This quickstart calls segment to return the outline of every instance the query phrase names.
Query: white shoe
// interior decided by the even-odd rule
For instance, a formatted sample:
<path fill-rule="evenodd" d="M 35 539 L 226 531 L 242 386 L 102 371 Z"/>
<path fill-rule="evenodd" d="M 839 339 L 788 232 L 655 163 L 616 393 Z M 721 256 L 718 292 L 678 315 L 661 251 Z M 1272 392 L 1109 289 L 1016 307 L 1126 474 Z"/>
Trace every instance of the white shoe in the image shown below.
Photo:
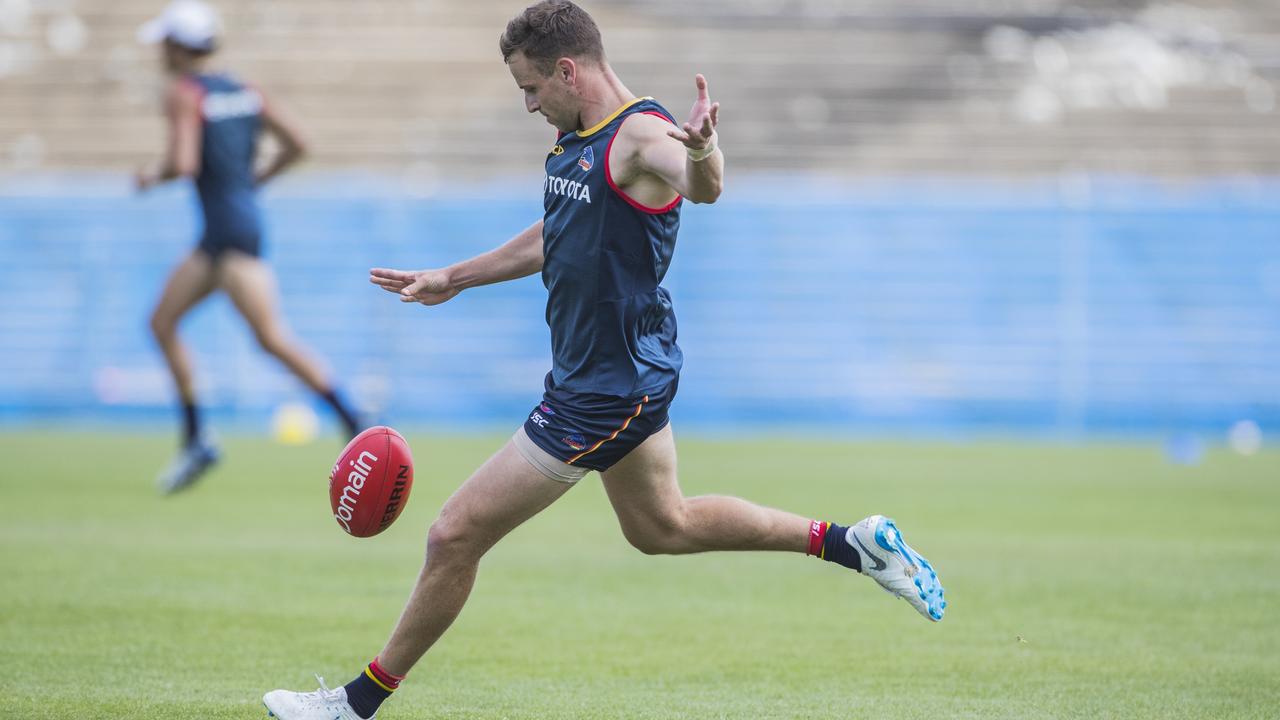
<path fill-rule="evenodd" d="M 849 527 L 844 540 L 857 550 L 862 560 L 862 573 L 874 579 L 889 593 L 906 600 L 923 616 L 935 622 L 942 620 L 946 606 L 943 588 L 930 563 L 906 544 L 893 521 L 880 515 L 873 515 Z"/>
<path fill-rule="evenodd" d="M 211 467 L 219 460 L 219 450 L 209 439 L 201 437 L 184 447 L 170 465 L 158 478 L 157 484 L 161 494 L 172 494 L 191 486 Z"/>
<path fill-rule="evenodd" d="M 328 689 L 321 677 L 316 675 L 320 689 L 314 692 L 304 693 L 281 690 L 274 690 L 263 695 L 263 702 L 272 717 L 276 717 L 282 720 L 372 720 L 372 718 L 362 719 L 351 707 L 347 700 L 345 688 Z"/>

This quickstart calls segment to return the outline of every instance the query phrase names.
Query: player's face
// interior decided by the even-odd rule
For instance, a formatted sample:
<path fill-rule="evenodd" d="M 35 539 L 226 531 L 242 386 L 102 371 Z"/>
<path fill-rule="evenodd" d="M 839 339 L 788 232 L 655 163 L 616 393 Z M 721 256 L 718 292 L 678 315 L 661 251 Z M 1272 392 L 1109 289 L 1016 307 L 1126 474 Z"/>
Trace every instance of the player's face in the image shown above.
<path fill-rule="evenodd" d="M 182 55 L 182 50 L 174 44 L 166 40 L 160 44 L 162 65 L 167 72 L 177 72 L 181 69 Z"/>
<path fill-rule="evenodd" d="M 523 91 L 527 112 L 540 112 L 554 127 L 563 132 L 568 132 L 578 129 L 578 114 L 572 102 L 571 84 L 564 80 L 562 74 L 557 70 L 548 75 L 543 75 L 533 62 L 526 58 L 523 53 L 517 52 L 508 61 L 508 67 L 519 88 Z"/>
<path fill-rule="evenodd" d="M 193 52 L 176 43 L 166 40 L 160 44 L 163 66 L 167 72 L 176 74 L 186 72 L 190 70 L 197 57 Z"/>

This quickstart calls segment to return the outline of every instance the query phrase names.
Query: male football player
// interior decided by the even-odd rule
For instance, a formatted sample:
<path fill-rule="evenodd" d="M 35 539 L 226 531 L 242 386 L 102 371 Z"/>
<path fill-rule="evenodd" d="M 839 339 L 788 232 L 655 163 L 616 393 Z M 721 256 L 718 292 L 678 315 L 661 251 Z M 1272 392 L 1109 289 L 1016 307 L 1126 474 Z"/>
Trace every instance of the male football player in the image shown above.
<path fill-rule="evenodd" d="M 140 192 L 167 181 L 191 177 L 197 190 L 204 227 L 198 244 L 171 273 L 151 318 L 151 328 L 166 360 L 182 403 L 184 428 L 181 452 L 159 478 L 161 492 L 172 493 L 191 486 L 219 459 L 218 450 L 203 432 L 189 353 L 176 332 L 181 318 L 216 290 L 223 290 L 249 325 L 262 348 L 274 356 L 332 407 L 350 435 L 358 433 L 360 424 L 355 412 L 339 397 L 329 376 L 290 333 L 279 311 L 275 276 L 261 256 L 262 230 L 256 190 L 303 158 L 305 146 L 296 124 L 263 91 L 224 72 L 212 72 L 207 65 L 218 46 L 221 25 L 213 8 L 198 0 L 175 0 L 157 17 L 139 29 L 139 40 L 160 45 L 168 81 L 165 109 L 168 130 L 163 161 L 136 174 L 135 183 Z M 282 150 L 259 169 L 254 166 L 259 135 L 265 130 L 278 138 Z"/>
<path fill-rule="evenodd" d="M 500 41 L 502 55 L 531 113 L 540 113 L 559 133 L 546 159 L 543 218 L 495 250 L 445 268 L 416 271 L 372 269 L 371 281 L 410 303 L 438 305 L 471 288 L 540 273 L 548 291 L 547 314 L 554 360 L 542 396 L 512 438 L 453 494 L 428 532 L 426 563 L 392 635 L 376 658 L 344 687 L 303 693 L 275 690 L 263 697 L 270 712 L 286 720 L 368 719 L 457 617 L 471 591 L 481 556 L 507 533 L 554 502 L 591 470 L 599 472 L 626 539 L 645 554 L 680 554 L 722 550 L 769 550 L 811 554 L 867 575 L 932 621 L 943 619 L 943 589 L 930 563 L 906 544 L 892 520 L 875 514 L 849 527 L 811 519 L 726 496 L 684 497 L 677 483 L 676 448 L 668 416 L 682 364 L 671 297 L 660 284 L 673 255 L 682 200 L 711 204 L 721 195 L 724 163 L 716 132 L 719 111 L 701 74 L 696 77 L 697 97 L 687 121 L 680 124 L 656 101 L 631 93 L 609 66 L 593 18 L 569 0 L 544 0 L 512 19 Z"/>

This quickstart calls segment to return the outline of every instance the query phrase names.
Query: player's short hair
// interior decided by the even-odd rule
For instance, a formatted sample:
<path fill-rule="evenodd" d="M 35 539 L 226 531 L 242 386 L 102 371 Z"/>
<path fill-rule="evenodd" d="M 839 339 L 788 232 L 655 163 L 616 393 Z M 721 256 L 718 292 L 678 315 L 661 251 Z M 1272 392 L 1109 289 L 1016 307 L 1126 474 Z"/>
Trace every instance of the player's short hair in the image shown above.
<path fill-rule="evenodd" d="M 570 0 L 543 0 L 526 9 L 509 22 L 499 41 L 504 62 L 509 61 L 512 55 L 520 51 L 546 76 L 553 71 L 555 62 L 562 57 L 583 58 L 602 64 L 604 60 L 603 46 L 598 26 L 588 13 Z"/>

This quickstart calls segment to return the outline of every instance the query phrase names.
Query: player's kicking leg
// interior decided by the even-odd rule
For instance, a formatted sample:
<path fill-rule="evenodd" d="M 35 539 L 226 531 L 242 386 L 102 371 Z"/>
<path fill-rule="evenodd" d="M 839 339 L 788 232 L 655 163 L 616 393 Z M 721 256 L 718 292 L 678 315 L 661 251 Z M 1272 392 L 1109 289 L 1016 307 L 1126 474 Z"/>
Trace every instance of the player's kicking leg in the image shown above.
<path fill-rule="evenodd" d="M 893 521 L 875 514 L 850 527 L 812 520 L 728 496 L 684 497 L 677 483 L 676 452 L 670 425 L 651 436 L 602 474 L 604 485 L 627 539 L 641 551 L 653 554 L 681 554 L 722 550 L 770 550 L 804 552 L 844 566 L 875 579 L 886 591 L 909 602 L 917 611 L 930 620 L 941 621 L 946 605 L 938 576 L 928 561 L 906 544 Z"/>
<path fill-rule="evenodd" d="M 428 534 L 426 561 L 407 604 L 391 636 L 381 653 L 352 681 L 342 688 L 304 693 L 276 689 L 262 698 L 270 713 L 285 720 L 349 720 L 372 717 L 382 702 L 394 691 L 405 674 L 447 630 L 462 609 L 473 586 L 480 558 L 503 536 L 562 496 L 573 484 L 549 479 L 509 442 L 468 479 L 445 504 Z"/>
<path fill-rule="evenodd" d="M 204 251 L 196 250 L 181 262 L 170 275 L 150 319 L 152 332 L 165 358 L 183 406 L 184 424 L 183 442 L 178 454 L 158 479 L 158 486 L 163 493 L 177 492 L 195 483 L 218 459 L 218 450 L 201 430 L 190 356 L 177 331 L 179 322 L 188 311 L 209 295 L 215 287 L 213 260 Z"/>

